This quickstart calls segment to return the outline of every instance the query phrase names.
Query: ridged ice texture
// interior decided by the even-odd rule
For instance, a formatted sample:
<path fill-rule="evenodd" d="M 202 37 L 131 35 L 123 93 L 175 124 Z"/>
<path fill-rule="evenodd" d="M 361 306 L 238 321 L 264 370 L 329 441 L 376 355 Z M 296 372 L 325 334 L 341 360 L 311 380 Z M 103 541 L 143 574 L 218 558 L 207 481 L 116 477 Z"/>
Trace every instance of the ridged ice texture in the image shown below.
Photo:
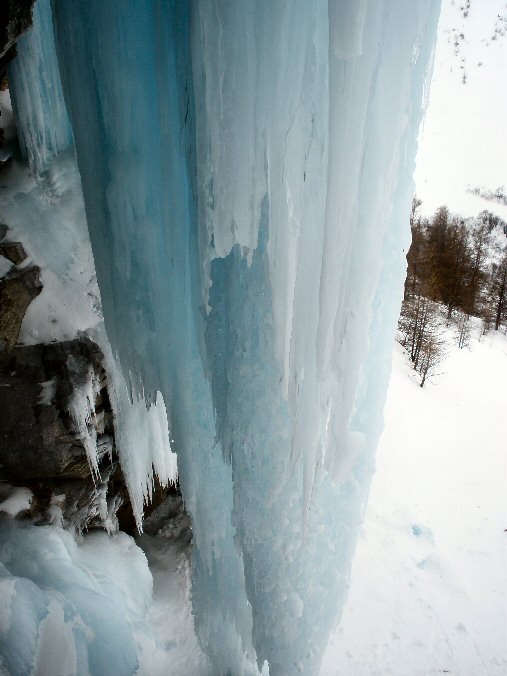
<path fill-rule="evenodd" d="M 257 245 L 261 205 L 267 196 L 270 222 L 268 249 L 277 358 L 282 366 L 282 393 L 289 401 L 295 459 L 303 457 L 309 490 L 317 467 L 323 460 L 336 478 L 363 442 L 349 436 L 360 367 L 367 353 L 372 301 L 385 260 L 380 253 L 384 238 L 392 226 L 393 194 L 400 181 L 411 180 L 404 163 L 407 125 L 420 118 L 423 84 L 438 3 L 368 2 L 328 1 L 282 3 L 241 1 L 233 3 L 201 1 L 194 22 L 194 69 L 196 82 L 197 142 L 201 223 L 206 229 L 203 239 L 204 291 L 207 295 L 209 260 L 227 255 L 236 243 L 248 258 Z"/>
<path fill-rule="evenodd" d="M 194 547 L 193 599 L 197 632 L 219 675 L 250 673 L 244 658 L 268 661 L 271 675 L 316 674 L 328 634 L 345 600 L 352 554 L 368 491 L 389 371 L 390 352 L 402 284 L 415 147 L 438 16 L 439 1 L 265 0 L 140 1 L 61 0 L 53 5 L 60 69 L 72 126 L 108 336 L 134 394 L 163 395 L 178 461 L 182 490 L 193 521 Z M 147 479 L 132 462 L 129 482 L 141 484 Z"/>
<path fill-rule="evenodd" d="M 24 521 L 12 519 L 0 513 L 0 594 L 2 601 L 0 612 L 0 662 L 3 674 L 22 676 L 41 674 L 84 676 L 130 675 L 138 672 L 140 648 L 144 645 L 146 650 L 156 654 L 158 647 L 146 615 L 149 606 L 153 583 L 144 553 L 138 548 L 132 538 L 121 532 L 111 536 L 102 531 L 92 532 L 83 540 L 60 528 L 48 525 L 36 527 Z"/>
<path fill-rule="evenodd" d="M 9 86 L 14 105 L 22 154 L 28 161 L 37 185 L 30 181 L 18 186 L 18 191 L 11 189 L 2 194 L 3 217 L 11 228 L 17 226 L 25 242 L 38 263 L 51 268 L 49 275 L 56 275 L 56 287 L 47 292 L 56 295 L 51 301 L 54 305 L 62 296 L 60 287 L 70 288 L 67 281 L 72 261 L 83 253 L 76 243 L 82 239 L 89 245 L 80 180 L 75 164 L 72 131 L 63 94 L 53 32 L 52 8 L 49 0 L 38 0 L 33 10 L 33 26 L 17 43 L 17 58 L 9 65 Z M 143 506 L 151 498 L 154 469 L 162 485 L 177 481 L 176 455 L 171 452 L 165 405 L 160 392 L 150 392 L 148 411 L 143 389 L 139 387 L 132 395 L 128 371 L 121 373 L 111 353 L 111 348 L 102 328 L 94 327 L 93 337 L 100 345 L 108 360 L 110 395 L 117 425 L 116 444 L 124 470 L 137 522 L 141 527 Z M 78 320 L 67 308 L 58 308 L 70 332 L 93 328 L 80 322 L 90 319 L 84 308 Z M 75 408 L 76 421 L 86 430 L 87 407 L 85 398 Z M 88 457 L 93 471 L 98 472 L 93 438 L 86 436 Z M 76 294 L 88 294 L 84 278 L 73 279 L 74 302 L 77 306 Z M 41 341 L 50 339 L 40 325 Z M 43 278 L 44 285 L 49 288 L 47 280 Z"/>
<path fill-rule="evenodd" d="M 178 453 L 178 470 L 186 504 L 193 518 L 193 599 L 196 628 L 202 645 L 213 659 L 217 673 L 248 673 L 244 668 L 245 652 L 253 659 L 251 610 L 247 601 L 241 553 L 234 540 L 232 468 L 223 459 L 222 445 L 216 436 L 215 417 L 210 384 L 203 359 L 205 319 L 200 300 L 195 174 L 193 90 L 189 51 L 189 8 L 182 2 L 113 1 L 55 2 L 54 13 L 62 78 L 72 123 L 89 227 L 108 336 L 135 397 L 140 393 L 152 398 L 157 390 L 162 393 L 170 423 L 173 447 Z M 144 463 L 138 461 L 132 446 L 132 461 L 126 466 L 129 487 L 145 482 Z"/>
<path fill-rule="evenodd" d="M 45 170 L 47 164 L 52 157 L 72 146 L 72 132 L 63 97 L 53 37 L 51 7 L 51 0 L 37 0 L 33 10 L 33 24 L 31 29 L 20 38 L 17 47 L 17 58 L 9 65 L 9 81 L 11 98 L 16 118 L 21 151 L 24 157 L 28 159 L 32 171 L 37 174 Z"/>

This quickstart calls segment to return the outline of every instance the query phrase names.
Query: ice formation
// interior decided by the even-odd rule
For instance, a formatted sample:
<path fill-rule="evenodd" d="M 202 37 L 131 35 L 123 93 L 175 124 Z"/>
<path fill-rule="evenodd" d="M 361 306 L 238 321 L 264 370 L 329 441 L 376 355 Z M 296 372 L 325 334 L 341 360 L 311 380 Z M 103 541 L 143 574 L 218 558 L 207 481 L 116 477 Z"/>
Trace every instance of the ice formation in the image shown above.
<path fill-rule="evenodd" d="M 54 526 L 22 525 L 0 514 L 0 591 L 2 598 L 0 613 L 0 671 L 11 675 L 50 674 L 55 676 L 97 674 L 133 674 L 137 668 L 142 647 L 154 651 L 157 647 L 150 637 L 152 630 L 145 620 L 146 607 L 149 603 L 152 582 L 145 556 L 130 537 L 121 532 L 111 537 L 104 532 L 94 532 L 79 547 L 72 534 Z"/>
<path fill-rule="evenodd" d="M 108 338 L 119 366 L 116 404 L 121 458 L 138 520 L 151 482 L 152 465 L 163 482 L 176 476 L 167 435 L 167 419 L 183 493 L 193 526 L 193 600 L 197 635 L 217 674 L 255 673 L 267 659 L 271 676 L 317 673 L 327 638 L 345 600 L 352 555 L 374 465 L 373 454 L 382 424 L 382 407 L 389 375 L 391 346 L 401 294 L 415 150 L 438 19 L 439 0 L 306 0 L 168 1 L 38 0 L 32 33 L 20 41 L 18 61 L 9 74 L 23 149 L 34 171 L 42 176 L 48 161 L 74 144 Z"/>

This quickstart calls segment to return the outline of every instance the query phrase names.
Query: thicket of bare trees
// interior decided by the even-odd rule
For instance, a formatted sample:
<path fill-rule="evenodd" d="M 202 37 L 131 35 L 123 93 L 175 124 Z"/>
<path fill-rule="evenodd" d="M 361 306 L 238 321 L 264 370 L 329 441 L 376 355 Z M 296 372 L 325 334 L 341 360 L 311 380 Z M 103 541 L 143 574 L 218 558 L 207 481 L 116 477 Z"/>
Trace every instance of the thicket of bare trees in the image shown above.
<path fill-rule="evenodd" d="M 501 244 L 502 237 L 507 234 L 507 224 L 491 212 L 482 211 L 476 219 L 465 219 L 448 211 L 447 207 L 440 207 L 431 219 L 421 218 L 418 213 L 421 202 L 414 197 L 411 214 L 412 244 L 407 256 L 408 269 L 399 326 L 400 343 L 407 349 L 414 366 L 421 376 L 421 387 L 445 355 L 443 332 L 452 321 L 456 326 L 458 346 L 462 349 L 468 342 L 471 316 L 482 318 L 485 332 L 493 326 L 497 331 L 507 318 L 507 239 Z"/>

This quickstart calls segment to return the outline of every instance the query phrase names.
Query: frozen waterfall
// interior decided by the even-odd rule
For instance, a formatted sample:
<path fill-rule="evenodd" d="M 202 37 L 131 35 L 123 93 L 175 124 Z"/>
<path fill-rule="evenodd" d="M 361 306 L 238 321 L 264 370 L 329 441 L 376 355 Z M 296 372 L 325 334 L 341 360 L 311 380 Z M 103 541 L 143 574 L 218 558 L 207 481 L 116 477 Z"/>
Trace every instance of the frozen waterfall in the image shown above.
<path fill-rule="evenodd" d="M 128 429 L 119 429 L 120 453 L 139 523 L 152 480 L 152 466 L 163 482 L 174 478 L 168 439 L 177 455 L 180 483 L 193 528 L 193 602 L 197 635 L 217 674 L 257 674 L 267 660 L 271 676 L 316 675 L 328 637 L 345 601 L 352 557 L 368 493 L 390 368 L 391 347 L 402 293 L 416 142 L 424 107 L 439 14 L 439 0 L 61 0 L 37 0 L 33 30 L 21 39 L 10 80 L 23 150 L 38 176 L 50 160 L 75 147 L 108 339 L 134 402 L 147 402 Z M 130 402 L 121 392 L 114 403 L 119 414 Z M 150 428 L 150 449 L 141 454 Z"/>

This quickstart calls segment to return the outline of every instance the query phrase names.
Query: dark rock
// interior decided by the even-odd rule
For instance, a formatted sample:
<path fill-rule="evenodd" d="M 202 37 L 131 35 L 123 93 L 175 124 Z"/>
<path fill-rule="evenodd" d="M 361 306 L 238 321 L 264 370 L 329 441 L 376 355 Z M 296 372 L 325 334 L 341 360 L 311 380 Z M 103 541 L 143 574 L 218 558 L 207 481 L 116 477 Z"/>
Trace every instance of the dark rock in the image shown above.
<path fill-rule="evenodd" d="M 24 248 L 20 242 L 2 242 L 0 245 L 0 254 L 6 258 L 10 261 L 15 265 L 18 265 L 28 258 Z M 0 240 L 2 240 L 1 233 L 0 229 Z"/>
<path fill-rule="evenodd" d="M 107 378 L 100 349 L 92 340 L 84 338 L 53 344 L 15 347 L 10 353 L 0 353 L 0 480 L 15 486 L 30 488 L 34 497 L 31 518 L 37 523 L 56 523 L 80 531 L 98 526 L 113 531 L 118 525 L 116 514 L 121 505 L 121 520 L 133 534 L 135 523 L 124 479 L 114 447 L 113 417 L 107 387 Z M 86 447 L 92 437 L 99 471 L 92 471 Z M 91 395 L 91 400 L 87 416 L 86 401 Z"/>
<path fill-rule="evenodd" d="M 7 235 L 8 227 L 6 224 L 0 223 L 0 242 L 4 242 L 3 241 Z"/>
<path fill-rule="evenodd" d="M 191 522 L 190 517 L 186 511 L 181 494 L 176 486 L 167 491 L 164 498 L 159 504 L 143 522 L 143 530 L 145 534 L 153 536 L 163 537 L 166 539 L 178 539 L 182 536 L 190 542 L 191 536 Z"/>
<path fill-rule="evenodd" d="M 121 497 L 122 501 L 117 512 L 118 523 L 121 530 L 133 536 L 137 535 L 137 525 L 133 513 L 129 497 L 128 492 L 120 466 L 118 465 L 114 473 L 112 474 L 109 486 L 112 493 L 116 493 Z M 151 499 L 149 504 L 144 506 L 144 513 L 143 530 L 152 534 L 154 521 L 150 520 L 153 513 L 170 497 L 181 496 L 179 484 L 166 486 L 162 486 L 156 476 L 155 479 Z M 149 523 L 148 530 L 145 529 L 147 523 Z"/>
<path fill-rule="evenodd" d="M 39 276 L 39 268 L 35 266 L 23 269 L 12 268 L 6 277 L 0 280 L 0 348 L 9 351 L 13 349 L 18 339 L 22 321 L 28 307 L 32 300 L 40 294 L 42 287 Z"/>
<path fill-rule="evenodd" d="M 9 353 L 0 353 L 0 477 L 10 481 L 30 480 L 50 478 L 82 479 L 88 477 L 90 472 L 83 434 L 70 413 L 71 399 L 77 388 L 81 387 L 91 380 L 99 383 L 100 402 L 95 409 L 94 419 L 90 420 L 90 428 L 99 419 L 101 429 L 96 430 L 98 442 L 104 435 L 112 439 L 112 416 L 106 386 L 101 352 L 97 345 L 86 338 L 54 344 L 16 347 Z"/>
<path fill-rule="evenodd" d="M 15 55 L 14 45 L 18 39 L 32 24 L 32 13 L 35 0 L 3 0 L 0 4 L 0 69 L 4 69 L 9 60 Z"/>

